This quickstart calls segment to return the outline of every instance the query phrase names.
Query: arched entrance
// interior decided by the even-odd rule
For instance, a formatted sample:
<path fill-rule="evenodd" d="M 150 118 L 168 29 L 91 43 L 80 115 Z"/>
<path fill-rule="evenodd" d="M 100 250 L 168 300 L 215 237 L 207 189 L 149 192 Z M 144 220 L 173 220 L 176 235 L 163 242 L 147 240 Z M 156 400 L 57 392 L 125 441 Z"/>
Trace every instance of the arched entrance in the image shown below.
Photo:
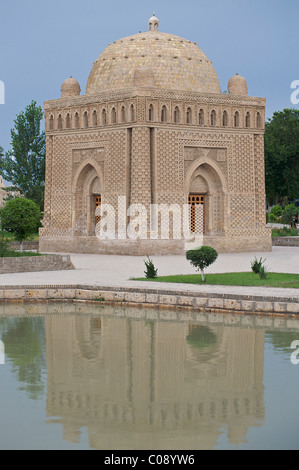
<path fill-rule="evenodd" d="M 189 227 L 191 232 L 196 234 L 211 235 L 217 235 L 224 231 L 227 219 L 226 208 L 226 196 L 227 192 L 225 179 L 221 171 L 215 162 L 207 158 L 200 158 L 191 165 L 187 173 L 185 183 L 185 190 L 187 194 L 188 203 L 190 208 L 189 215 Z"/>
<path fill-rule="evenodd" d="M 76 235 L 91 236 L 95 234 L 95 226 L 98 221 L 98 216 L 95 215 L 96 208 L 102 203 L 103 182 L 102 173 L 96 162 L 89 160 L 83 163 L 77 171 L 73 183 L 73 228 Z"/>

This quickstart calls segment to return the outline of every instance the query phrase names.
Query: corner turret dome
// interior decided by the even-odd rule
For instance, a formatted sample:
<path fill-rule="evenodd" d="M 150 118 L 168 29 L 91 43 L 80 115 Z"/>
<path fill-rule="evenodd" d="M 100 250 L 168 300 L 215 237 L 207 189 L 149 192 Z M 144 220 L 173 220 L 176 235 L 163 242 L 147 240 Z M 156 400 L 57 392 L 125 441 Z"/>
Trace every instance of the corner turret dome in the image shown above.
<path fill-rule="evenodd" d="M 63 83 L 61 87 L 61 98 L 66 98 L 72 96 L 76 96 L 80 95 L 81 91 L 80 85 L 79 85 L 78 81 L 71 76 L 70 78 L 66 79 Z"/>
<path fill-rule="evenodd" d="M 248 89 L 246 79 L 237 73 L 237 74 L 230 79 L 228 83 L 228 90 L 229 94 L 233 95 L 248 96 Z"/>

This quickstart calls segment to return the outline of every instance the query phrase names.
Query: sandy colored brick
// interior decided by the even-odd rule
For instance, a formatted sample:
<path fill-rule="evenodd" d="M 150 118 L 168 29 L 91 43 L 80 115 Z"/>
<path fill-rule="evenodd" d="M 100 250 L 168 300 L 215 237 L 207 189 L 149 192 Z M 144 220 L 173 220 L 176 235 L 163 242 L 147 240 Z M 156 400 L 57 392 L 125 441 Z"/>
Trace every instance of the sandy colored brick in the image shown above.
<path fill-rule="evenodd" d="M 247 311 L 254 312 L 256 307 L 256 305 L 254 301 L 252 301 L 242 300 L 241 303 L 242 310 Z"/>
<path fill-rule="evenodd" d="M 128 292 L 124 294 L 124 297 L 125 301 L 129 302 L 144 303 L 146 299 L 146 295 L 141 293 Z"/>
<path fill-rule="evenodd" d="M 239 301 L 232 299 L 224 299 L 223 302 L 224 308 L 231 310 L 241 310 L 241 305 L 240 301 Z"/>
<path fill-rule="evenodd" d="M 299 313 L 299 303 L 287 303 L 287 312 L 292 313 Z"/>
<path fill-rule="evenodd" d="M 255 311 L 258 312 L 272 312 L 273 310 L 273 303 L 271 302 L 266 301 L 262 302 L 263 301 L 257 301 L 255 304 Z"/>
<path fill-rule="evenodd" d="M 271 230 L 266 228 L 265 208 L 264 143 L 265 98 L 249 97 L 246 79 L 238 74 L 232 76 L 227 84 L 221 84 L 212 62 L 194 42 L 163 31 L 159 28 L 116 40 L 105 49 L 94 62 L 86 86 L 81 86 L 75 78 L 69 76 L 62 84 L 60 97 L 45 102 L 46 162 L 44 222 L 40 234 L 40 251 L 73 252 L 130 255 L 152 255 L 185 254 L 185 231 L 182 223 L 173 223 L 165 233 L 167 221 L 158 218 L 157 226 L 158 238 L 151 238 L 150 204 L 174 206 L 183 214 L 184 205 L 202 208 L 201 215 L 190 215 L 187 229 L 200 237 L 203 244 L 212 246 L 219 252 L 272 251 Z M 104 204 L 109 204 L 113 209 L 115 217 L 115 238 L 98 240 L 96 228 L 99 219 L 95 211 Z M 145 211 L 142 216 L 143 231 L 136 239 L 122 236 L 123 223 L 134 222 L 134 216 L 122 217 L 133 204 L 142 205 Z M 193 195 L 200 196 L 200 202 L 193 200 Z M 221 88 L 229 90 L 227 94 L 221 93 Z M 119 198 L 124 198 L 124 207 L 119 202 Z M 83 87 L 87 93 L 80 94 Z"/>
<path fill-rule="evenodd" d="M 207 306 L 212 309 L 223 309 L 224 307 L 224 300 L 220 298 L 210 298 L 209 297 Z"/>

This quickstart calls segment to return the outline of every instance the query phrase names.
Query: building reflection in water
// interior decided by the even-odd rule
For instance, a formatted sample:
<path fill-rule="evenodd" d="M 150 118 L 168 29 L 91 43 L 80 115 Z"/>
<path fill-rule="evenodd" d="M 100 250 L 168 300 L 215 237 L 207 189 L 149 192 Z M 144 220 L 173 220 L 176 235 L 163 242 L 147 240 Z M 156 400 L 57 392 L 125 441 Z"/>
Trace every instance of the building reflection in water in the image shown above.
<path fill-rule="evenodd" d="M 72 442 L 79 442 L 81 427 L 87 428 L 91 448 L 99 449 L 210 449 L 215 447 L 221 433 L 226 432 L 230 442 L 236 444 L 245 442 L 248 428 L 262 424 L 264 417 L 264 406 L 263 395 L 264 331 L 260 330 L 173 322 L 152 321 L 104 316 L 96 318 L 80 316 L 58 317 L 46 317 L 47 365 L 48 372 L 47 413 L 50 422 L 60 422 L 63 426 L 65 439 Z"/>

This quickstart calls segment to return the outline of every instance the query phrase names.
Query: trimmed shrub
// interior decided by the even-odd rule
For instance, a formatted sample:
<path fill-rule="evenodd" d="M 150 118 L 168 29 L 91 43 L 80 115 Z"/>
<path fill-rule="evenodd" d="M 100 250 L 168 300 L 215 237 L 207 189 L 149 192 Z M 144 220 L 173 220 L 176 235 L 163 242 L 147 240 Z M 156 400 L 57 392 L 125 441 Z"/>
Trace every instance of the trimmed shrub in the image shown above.
<path fill-rule="evenodd" d="M 214 248 L 207 246 L 202 246 L 197 248 L 186 251 L 186 258 L 190 261 L 191 265 L 195 267 L 199 271 L 201 271 L 202 281 L 205 282 L 205 275 L 204 270 L 213 263 L 215 262 L 218 257 L 218 253 Z"/>

